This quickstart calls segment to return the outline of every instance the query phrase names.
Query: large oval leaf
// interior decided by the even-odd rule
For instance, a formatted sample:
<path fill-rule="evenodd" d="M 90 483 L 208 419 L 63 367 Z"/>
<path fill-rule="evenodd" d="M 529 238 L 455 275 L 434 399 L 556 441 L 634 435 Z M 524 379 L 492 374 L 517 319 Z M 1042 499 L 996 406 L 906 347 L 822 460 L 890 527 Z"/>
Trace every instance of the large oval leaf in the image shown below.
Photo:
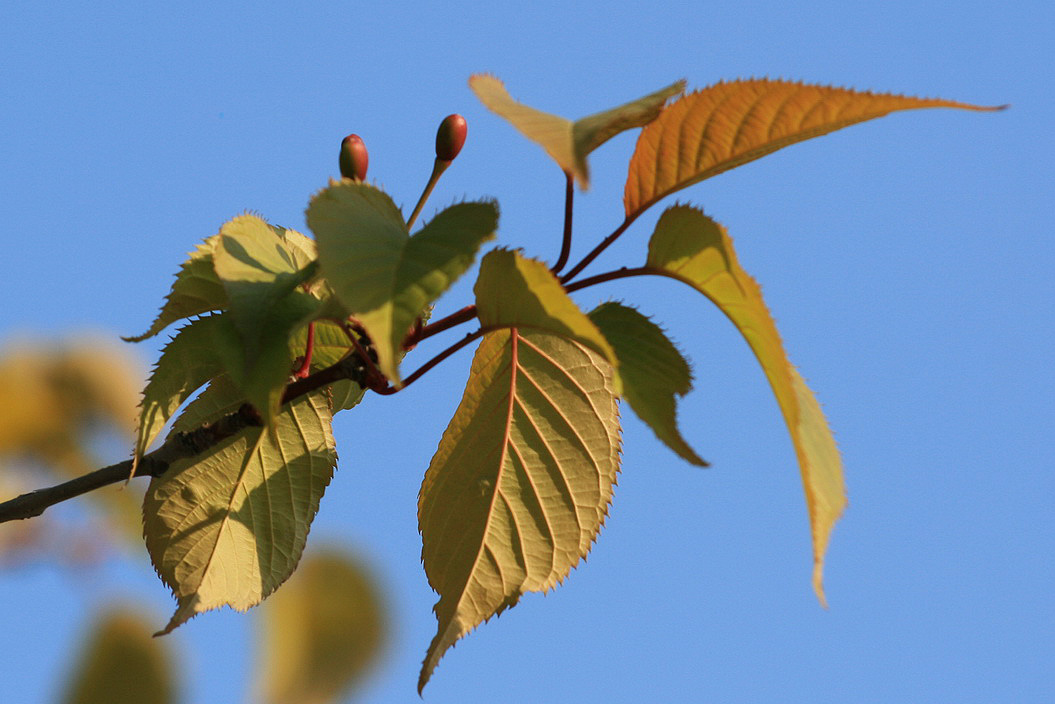
<path fill-rule="evenodd" d="M 257 604 L 286 579 L 297 565 L 322 495 L 331 478 L 337 460 L 329 404 L 324 394 L 314 394 L 285 405 L 277 418 L 274 434 L 252 426 L 212 448 L 205 455 L 175 462 L 164 475 L 151 481 L 143 506 L 145 543 L 159 577 L 172 589 L 179 606 L 163 632 L 167 633 L 198 613 L 228 605 L 242 612 Z"/>
<path fill-rule="evenodd" d="M 825 601 L 822 584 L 824 557 L 832 528 L 846 505 L 841 463 L 834 439 L 818 403 L 797 371 L 788 360 L 775 324 L 766 307 L 759 286 L 739 265 L 731 241 L 723 227 L 695 208 L 676 205 L 663 213 L 650 242 L 647 264 L 685 283 L 704 294 L 721 309 L 743 335 L 759 361 L 774 392 L 794 444 L 804 485 L 812 533 L 814 563 L 813 586 L 821 603 Z"/>
<path fill-rule="evenodd" d="M 666 195 L 795 143 L 900 110 L 941 107 L 980 110 L 1000 109 L 938 99 L 925 99 L 776 80 L 753 79 L 722 82 L 689 94 L 674 102 L 641 133 L 630 163 L 624 198 L 626 217 L 634 217 Z"/>
<path fill-rule="evenodd" d="M 523 592 L 551 590 L 586 555 L 606 516 L 617 474 L 620 443 L 618 413 L 610 367 L 601 357 L 566 338 L 512 329 L 487 334 L 475 355 L 465 393 L 424 478 L 419 501 L 419 524 L 423 541 L 423 561 L 430 584 L 441 596 L 435 607 L 439 629 L 428 650 L 419 681 L 419 693 L 447 648 L 482 622 L 518 602 Z"/>

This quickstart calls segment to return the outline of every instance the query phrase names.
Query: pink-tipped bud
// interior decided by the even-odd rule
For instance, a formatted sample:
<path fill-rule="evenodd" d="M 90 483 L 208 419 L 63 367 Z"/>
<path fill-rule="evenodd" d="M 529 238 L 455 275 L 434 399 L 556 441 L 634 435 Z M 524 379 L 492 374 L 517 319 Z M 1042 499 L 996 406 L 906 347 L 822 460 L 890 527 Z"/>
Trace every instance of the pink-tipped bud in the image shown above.
<path fill-rule="evenodd" d="M 444 118 L 439 127 L 436 137 L 436 154 L 438 159 L 446 161 L 453 161 L 462 149 L 467 135 L 467 122 L 461 115 L 453 114 Z"/>
<path fill-rule="evenodd" d="M 361 138 L 355 134 L 350 134 L 342 140 L 339 161 L 340 172 L 342 177 L 360 181 L 364 180 L 367 172 L 369 159 L 367 150 Z"/>

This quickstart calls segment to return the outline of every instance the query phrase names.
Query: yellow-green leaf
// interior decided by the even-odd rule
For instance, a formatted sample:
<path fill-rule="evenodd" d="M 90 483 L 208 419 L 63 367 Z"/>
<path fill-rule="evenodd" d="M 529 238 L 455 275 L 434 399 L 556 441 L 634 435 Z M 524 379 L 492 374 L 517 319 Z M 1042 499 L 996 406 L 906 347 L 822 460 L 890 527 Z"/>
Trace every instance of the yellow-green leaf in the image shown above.
<path fill-rule="evenodd" d="M 623 395 L 637 415 L 652 428 L 657 437 L 686 461 L 701 466 L 708 466 L 685 441 L 677 427 L 675 396 L 683 396 L 691 390 L 692 375 L 688 363 L 660 327 L 634 309 L 615 302 L 607 302 L 595 308 L 589 315 L 615 350 L 620 362 L 620 377 L 624 384 Z"/>
<path fill-rule="evenodd" d="M 284 581 L 297 565 L 322 495 L 331 478 L 337 460 L 331 426 L 331 412 L 325 394 L 315 394 L 286 404 L 277 418 L 274 434 L 257 427 L 247 428 L 200 456 L 175 462 L 164 475 L 151 481 L 143 506 L 145 542 L 156 571 L 177 597 L 177 610 L 162 633 L 169 632 L 198 613 L 226 605 L 243 612 L 261 601 Z"/>
<path fill-rule="evenodd" d="M 338 704 L 370 673 L 383 651 L 389 628 L 380 587 L 361 561 L 340 551 L 329 550 L 308 554 L 291 579 L 261 606 L 260 656 L 256 681 L 260 694 L 252 700 L 266 704 Z"/>
<path fill-rule="evenodd" d="M 79 661 L 68 684 L 62 701 L 66 704 L 173 704 L 176 700 L 175 674 L 172 670 L 171 656 L 165 643 L 151 637 L 151 632 L 144 617 L 136 613 L 122 609 L 108 612 L 97 623 L 83 646 Z"/>
<path fill-rule="evenodd" d="M 229 303 L 228 313 L 242 341 L 244 363 L 231 368 L 232 377 L 242 388 L 251 404 L 257 409 L 268 427 L 277 412 L 282 393 L 292 369 L 289 341 L 291 334 L 315 316 L 321 304 L 300 288 L 314 273 L 315 265 L 310 263 L 302 269 L 297 269 L 289 242 L 265 221 L 254 215 L 242 215 L 231 220 L 221 228 L 219 244 L 213 254 L 215 272 L 225 289 Z"/>
<path fill-rule="evenodd" d="M 394 383 L 399 384 L 398 363 L 403 353 L 402 343 L 415 320 L 470 267 L 481 244 L 494 237 L 498 218 L 497 208 L 493 202 L 459 203 L 441 212 L 411 238 L 401 215 L 386 194 L 366 184 L 345 180 L 323 190 L 312 199 L 307 212 L 308 223 L 317 238 L 321 273 L 333 288 L 336 296 L 356 317 L 370 336 L 378 356 L 378 368 Z"/>
<path fill-rule="evenodd" d="M 482 622 L 516 604 L 523 592 L 544 592 L 559 584 L 587 553 L 604 520 L 617 475 L 620 446 L 618 412 L 610 365 L 592 351 L 565 338 L 513 329 L 486 334 L 475 355 L 464 396 L 425 475 L 419 500 L 419 527 L 422 534 L 424 566 L 431 586 L 441 595 L 435 607 L 439 629 L 428 650 L 419 681 L 419 693 L 447 648 Z"/>
<path fill-rule="evenodd" d="M 824 557 L 832 528 L 846 505 L 841 463 L 834 439 L 818 403 L 797 371 L 788 360 L 775 324 L 766 307 L 759 286 L 739 265 L 730 239 L 724 228 L 698 210 L 687 206 L 674 206 L 663 213 L 650 242 L 647 265 L 660 270 L 701 292 L 719 307 L 743 335 L 760 363 L 774 392 L 794 444 L 804 485 L 812 533 L 814 565 L 813 584 L 819 599 L 824 603 L 822 580 Z"/>
<path fill-rule="evenodd" d="M 179 330 L 174 338 L 165 347 L 143 392 L 134 453 L 135 462 L 143 455 L 178 408 L 203 385 L 229 368 L 241 364 L 241 342 L 233 325 L 225 313 L 197 318 Z"/>
<path fill-rule="evenodd" d="M 624 198 L 626 217 L 633 217 L 666 195 L 795 143 L 900 110 L 941 107 L 974 110 L 994 110 L 998 109 L 939 99 L 924 99 L 891 94 L 864 92 L 778 80 L 754 79 L 722 82 L 689 94 L 675 101 L 641 133 L 630 163 Z"/>
<path fill-rule="evenodd" d="M 482 325 L 489 328 L 504 327 L 518 327 L 548 332 L 577 341 L 599 353 L 615 368 L 619 364 L 614 350 L 593 321 L 573 302 L 546 264 L 523 256 L 512 250 L 498 249 L 490 252 L 483 258 L 474 291 L 476 296 L 477 314 Z M 618 394 L 623 390 L 617 374 L 614 381 Z"/>
<path fill-rule="evenodd" d="M 612 109 L 573 121 L 532 108 L 513 99 L 498 78 L 484 74 L 476 74 L 469 79 L 470 87 L 485 106 L 508 121 L 524 135 L 541 146 L 558 164 L 567 173 L 573 174 L 585 191 L 589 186 L 589 171 L 586 156 L 618 133 L 648 124 L 661 112 L 668 99 L 685 91 L 685 81 L 679 81 L 644 97 Z"/>
<path fill-rule="evenodd" d="M 197 246 L 194 252 L 189 253 L 189 259 L 183 264 L 159 314 L 148 330 L 141 335 L 122 338 L 130 342 L 139 342 L 155 335 L 172 323 L 187 317 L 224 309 L 227 304 L 226 293 L 213 268 L 213 254 L 219 242 L 219 235 L 213 235 Z"/>

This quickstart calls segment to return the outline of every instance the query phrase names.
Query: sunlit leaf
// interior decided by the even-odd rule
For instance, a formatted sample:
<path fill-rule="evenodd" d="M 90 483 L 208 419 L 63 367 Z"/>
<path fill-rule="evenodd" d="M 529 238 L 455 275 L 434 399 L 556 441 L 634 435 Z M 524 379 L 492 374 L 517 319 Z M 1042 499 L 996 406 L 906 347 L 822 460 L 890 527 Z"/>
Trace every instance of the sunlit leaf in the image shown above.
<path fill-rule="evenodd" d="M 211 379 L 241 363 L 242 345 L 236 330 L 227 315 L 219 314 L 199 318 L 180 329 L 164 349 L 144 390 L 134 455 L 137 459 L 142 456 L 180 405 Z"/>
<path fill-rule="evenodd" d="M 766 79 L 722 82 L 689 94 L 675 101 L 641 133 L 630 163 L 624 198 L 627 217 L 633 217 L 666 195 L 795 143 L 900 110 L 939 107 L 984 110 L 998 109 L 939 99 L 925 99 Z"/>
<path fill-rule="evenodd" d="M 176 275 L 176 279 L 157 318 L 146 332 L 137 336 L 123 338 L 130 342 L 139 342 L 155 335 L 169 325 L 184 318 L 224 309 L 227 304 L 226 293 L 213 268 L 213 254 L 219 242 L 219 235 L 213 235 L 197 246 Z"/>
<path fill-rule="evenodd" d="M 724 228 L 698 210 L 687 206 L 674 206 L 663 213 L 650 242 L 647 265 L 666 272 L 704 294 L 721 309 L 743 335 L 760 363 L 774 392 L 794 444 L 804 485 L 812 533 L 814 565 L 813 584 L 819 599 L 824 603 L 822 580 L 824 557 L 832 528 L 846 504 L 841 462 L 833 437 L 819 405 L 801 377 L 788 360 L 775 324 L 764 303 L 759 285 L 739 266 L 731 241 Z"/>
<path fill-rule="evenodd" d="M 516 327 L 547 332 L 569 338 L 587 346 L 599 353 L 615 367 L 619 364 L 614 350 L 594 323 L 570 298 L 545 263 L 523 257 L 513 250 L 497 249 L 488 253 L 482 260 L 478 279 L 474 287 L 478 316 L 482 325 L 488 327 Z M 614 381 L 618 393 L 622 391 L 618 374 Z"/>
<path fill-rule="evenodd" d="M 283 390 L 292 370 L 292 358 L 289 348 L 289 337 L 298 328 L 313 318 L 320 305 L 317 299 L 298 289 L 313 274 L 313 263 L 298 271 L 284 238 L 262 219 L 252 215 L 242 215 L 226 223 L 221 230 L 219 243 L 214 252 L 214 268 L 226 291 L 229 303 L 228 313 L 242 341 L 244 363 L 231 369 L 232 377 L 241 386 L 249 401 L 259 411 L 267 426 L 277 412 Z"/>
<path fill-rule="evenodd" d="M 315 323 L 315 337 L 311 371 L 315 372 L 339 362 L 353 349 L 345 332 L 337 325 L 331 322 L 320 320 Z M 365 393 L 365 389 L 353 381 L 346 379 L 337 382 L 330 386 L 333 397 L 333 405 L 334 413 L 352 408 L 361 401 Z M 302 355 L 306 343 L 306 329 L 302 329 L 293 336 L 291 342 L 293 350 L 299 350 Z"/>
<path fill-rule="evenodd" d="M 707 465 L 686 442 L 677 428 L 675 396 L 683 396 L 691 390 L 692 377 L 690 367 L 679 351 L 656 324 L 634 309 L 614 302 L 607 302 L 591 311 L 589 316 L 615 350 L 620 362 L 620 376 L 623 382 L 623 395 L 637 415 L 652 428 L 658 438 L 686 461 L 701 466 Z"/>
<path fill-rule="evenodd" d="M 260 693 L 252 700 L 266 704 L 338 704 L 367 676 L 378 660 L 387 638 L 388 626 L 380 588 L 364 565 L 343 552 L 332 551 L 309 553 L 288 582 L 261 606 L 260 660 L 256 680 Z"/>
<path fill-rule="evenodd" d="M 668 99 L 685 91 L 685 81 L 679 81 L 642 98 L 606 111 L 573 121 L 532 108 L 514 100 L 497 77 L 478 73 L 469 79 L 470 87 L 485 106 L 508 121 L 524 135 L 541 146 L 565 172 L 573 174 L 585 191 L 589 186 L 589 171 L 586 156 L 618 133 L 645 125 L 657 117 Z"/>
<path fill-rule="evenodd" d="M 399 381 L 398 362 L 402 354 L 402 343 L 415 320 L 471 266 L 480 245 L 494 236 L 499 213 L 493 202 L 459 203 L 439 213 L 413 237 L 409 236 L 401 215 L 387 195 L 366 184 L 345 180 L 322 191 L 313 198 L 307 213 L 308 223 L 317 237 L 321 271 L 341 301 L 355 316 L 369 334 L 377 353 L 379 370 L 395 383 Z"/>
<path fill-rule="evenodd" d="M 324 394 L 313 394 L 283 406 L 273 435 L 258 427 L 247 428 L 198 457 L 174 462 L 164 475 L 151 481 L 144 503 L 144 533 L 149 554 L 158 573 L 177 599 L 177 610 L 162 633 L 167 633 L 198 613 L 226 605 L 242 612 L 263 600 L 289 576 L 297 564 L 322 495 L 331 478 L 336 460 L 329 405 Z"/>
<path fill-rule="evenodd" d="M 176 678 L 166 643 L 152 637 L 148 623 L 141 615 L 124 610 L 115 610 L 101 618 L 83 645 L 79 661 L 68 684 L 62 701 L 66 704 L 173 704 L 176 700 Z"/>
<path fill-rule="evenodd" d="M 482 622 L 518 602 L 523 592 L 544 592 L 556 586 L 587 553 L 605 517 L 616 479 L 620 447 L 618 414 L 611 367 L 604 359 L 569 339 L 515 328 L 486 334 L 475 356 L 464 396 L 425 475 L 419 500 L 419 525 L 423 541 L 423 561 L 430 584 L 441 596 L 435 607 L 439 629 L 428 650 L 419 681 L 420 692 L 447 648 Z"/>

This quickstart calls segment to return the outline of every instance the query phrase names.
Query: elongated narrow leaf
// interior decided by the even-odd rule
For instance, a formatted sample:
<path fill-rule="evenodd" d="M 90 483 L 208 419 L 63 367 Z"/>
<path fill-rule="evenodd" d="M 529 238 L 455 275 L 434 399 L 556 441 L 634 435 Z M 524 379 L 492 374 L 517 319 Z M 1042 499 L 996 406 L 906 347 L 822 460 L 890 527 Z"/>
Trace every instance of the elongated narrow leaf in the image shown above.
<path fill-rule="evenodd" d="M 415 320 L 470 267 L 481 244 L 495 236 L 499 211 L 493 202 L 460 203 L 444 210 L 411 238 L 400 213 L 386 194 L 370 186 L 346 180 L 332 185 L 315 196 L 307 209 L 307 220 L 318 240 L 320 269 L 342 303 L 353 313 L 369 334 L 378 356 L 378 367 L 392 382 L 399 383 L 398 361 L 402 354 L 402 343 Z"/>
<path fill-rule="evenodd" d="M 199 318 L 182 328 L 164 349 L 143 392 L 134 456 L 138 461 L 180 405 L 211 379 L 223 373 L 230 367 L 239 365 L 242 353 L 241 342 L 231 321 L 224 313 Z"/>
<path fill-rule="evenodd" d="M 189 258 L 182 266 L 159 314 L 148 330 L 141 335 L 122 338 L 130 342 L 138 342 L 154 336 L 169 325 L 181 319 L 226 308 L 227 302 L 226 293 L 213 268 L 213 254 L 219 242 L 219 235 L 213 235 L 197 246 L 194 252 L 189 254 Z"/>
<path fill-rule="evenodd" d="M 174 463 L 162 477 L 151 480 L 144 503 L 144 536 L 154 567 L 177 599 L 177 610 L 162 633 L 167 633 L 199 613 L 226 605 L 242 612 L 262 601 L 292 573 L 302 553 L 310 526 L 335 467 L 336 455 L 329 406 L 324 394 L 316 394 L 285 405 L 278 417 L 274 436 L 258 427 L 249 427 L 200 456 Z"/>
<path fill-rule="evenodd" d="M 650 242 L 647 265 L 668 273 L 704 294 L 721 309 L 743 335 L 760 363 L 773 390 L 793 440 L 804 485 L 813 539 L 814 566 L 813 585 L 819 599 L 824 603 L 822 580 L 824 557 L 832 528 L 846 504 L 841 462 L 833 437 L 819 405 L 801 377 L 788 360 L 775 324 L 766 307 L 759 286 L 739 265 L 731 241 L 723 227 L 695 208 L 676 205 L 663 213 Z"/>
<path fill-rule="evenodd" d="M 430 584 L 441 596 L 435 607 L 439 629 L 428 650 L 419 681 L 419 693 L 447 648 L 482 622 L 516 604 L 525 591 L 547 591 L 560 583 L 587 553 L 605 518 L 616 479 L 620 446 L 618 416 L 611 367 L 599 356 L 566 338 L 514 329 L 488 333 L 477 350 L 462 400 L 425 475 L 419 500 L 419 525 L 423 540 L 423 561 Z"/>
<path fill-rule="evenodd" d="M 618 133 L 648 124 L 661 112 L 668 99 L 685 91 L 685 81 L 679 81 L 644 97 L 612 109 L 573 121 L 532 108 L 516 101 L 511 97 L 500 80 L 490 75 L 478 74 L 470 77 L 470 87 L 485 106 L 508 121 L 524 135 L 541 146 L 565 172 L 573 174 L 584 190 L 589 188 L 589 171 L 586 156 Z"/>
<path fill-rule="evenodd" d="M 84 644 L 79 663 L 69 682 L 63 700 L 64 704 L 174 704 L 176 700 L 176 679 L 167 644 L 151 637 L 151 631 L 144 617 L 136 613 L 122 609 L 108 612 L 98 622 Z"/>
<path fill-rule="evenodd" d="M 674 102 L 641 133 L 630 163 L 624 198 L 627 217 L 633 217 L 666 195 L 795 143 L 900 110 L 941 107 L 974 110 L 992 110 L 1001 109 L 938 99 L 925 99 L 889 94 L 865 92 L 777 80 L 754 79 L 722 82 L 689 94 Z"/>
<path fill-rule="evenodd" d="M 691 390 L 692 375 L 688 363 L 660 327 L 632 308 L 610 301 L 594 309 L 589 316 L 615 350 L 620 362 L 620 376 L 623 382 L 623 395 L 637 415 L 652 428 L 658 438 L 686 461 L 701 466 L 708 466 L 685 441 L 677 427 L 675 396 L 683 396 Z"/>
<path fill-rule="evenodd" d="M 589 347 L 602 355 L 613 367 L 617 367 L 618 360 L 614 350 L 593 321 L 572 301 L 545 263 L 523 257 L 513 250 L 498 249 L 488 253 L 482 261 L 479 276 L 474 288 L 478 317 L 484 327 L 517 327 L 548 332 L 574 340 Z M 618 394 L 623 390 L 617 374 L 614 381 Z"/>
<path fill-rule="evenodd" d="M 330 550 L 308 554 L 288 582 L 261 607 L 260 659 L 256 680 L 260 694 L 251 700 L 264 704 L 339 704 L 360 683 L 378 661 L 388 636 L 388 625 L 380 587 L 360 560 L 341 552 Z"/>

